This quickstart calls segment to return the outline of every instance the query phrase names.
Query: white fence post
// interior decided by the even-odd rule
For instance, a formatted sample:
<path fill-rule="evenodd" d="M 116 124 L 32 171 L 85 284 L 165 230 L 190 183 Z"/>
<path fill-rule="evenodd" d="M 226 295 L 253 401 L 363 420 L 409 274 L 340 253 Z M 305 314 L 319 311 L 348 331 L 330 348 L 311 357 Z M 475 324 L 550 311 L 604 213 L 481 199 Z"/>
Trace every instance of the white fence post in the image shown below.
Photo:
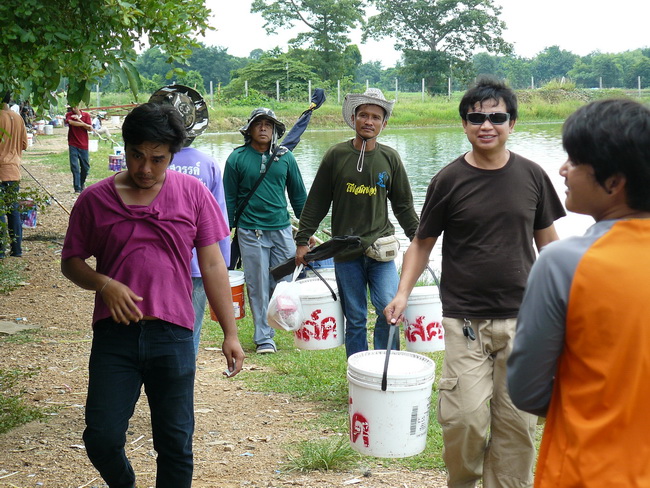
<path fill-rule="evenodd" d="M 341 91 L 340 80 L 337 80 L 337 101 L 339 105 L 341 102 Z"/>
<path fill-rule="evenodd" d="M 248 80 L 245 80 L 245 96 L 247 99 L 248 95 Z"/>
<path fill-rule="evenodd" d="M 280 99 L 280 84 L 279 80 L 276 80 L 276 99 L 279 103 Z"/>

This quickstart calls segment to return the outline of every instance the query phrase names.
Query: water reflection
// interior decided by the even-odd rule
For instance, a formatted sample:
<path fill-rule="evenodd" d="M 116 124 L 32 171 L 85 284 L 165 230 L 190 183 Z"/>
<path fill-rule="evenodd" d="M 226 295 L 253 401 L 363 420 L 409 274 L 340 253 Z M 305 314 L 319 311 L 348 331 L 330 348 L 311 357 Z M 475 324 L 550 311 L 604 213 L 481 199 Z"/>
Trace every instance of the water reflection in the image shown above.
<path fill-rule="evenodd" d="M 461 154 L 468 151 L 471 147 L 460 127 L 388 129 L 380 135 L 379 141 L 396 149 L 401 155 L 412 186 L 416 210 L 419 214 L 422 207 L 429 182 L 434 174 Z M 538 163 L 547 171 L 562 201 L 564 201 L 564 180 L 558 174 L 559 167 L 567 159 L 561 145 L 561 124 L 517 124 L 507 146 L 513 151 Z M 310 188 L 321 159 L 326 150 L 332 145 L 352 138 L 353 134 L 350 129 L 325 131 L 315 130 L 306 131 L 294 153 L 299 164 L 306 186 Z M 235 147 L 242 144 L 244 138 L 238 133 L 222 133 L 204 134 L 193 143 L 196 148 L 212 155 L 220 164 L 222 169 L 228 156 Z M 560 237 L 582 234 L 594 222 L 591 218 L 574 214 L 570 214 L 556 223 Z M 409 242 L 402 233 L 396 219 L 391 218 L 404 245 L 403 250 Z M 434 262 L 440 252 L 434 251 Z"/>

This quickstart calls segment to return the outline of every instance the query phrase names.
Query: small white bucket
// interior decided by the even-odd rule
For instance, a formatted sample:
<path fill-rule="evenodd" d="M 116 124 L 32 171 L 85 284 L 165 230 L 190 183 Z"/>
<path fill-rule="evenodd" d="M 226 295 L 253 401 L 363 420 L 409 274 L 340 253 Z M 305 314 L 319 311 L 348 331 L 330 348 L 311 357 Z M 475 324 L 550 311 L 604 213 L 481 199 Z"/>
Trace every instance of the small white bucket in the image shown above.
<path fill-rule="evenodd" d="M 442 324 L 442 306 L 440 301 L 438 288 L 434 286 L 414 287 L 407 303 L 407 307 L 404 314 L 405 322 L 404 332 L 407 351 L 416 352 L 432 352 L 444 350 L 444 330 Z"/>
<path fill-rule="evenodd" d="M 89 152 L 97 152 L 99 148 L 99 141 L 95 139 L 90 139 L 88 142 L 88 148 Z"/>
<path fill-rule="evenodd" d="M 398 458 L 416 455 L 423 451 L 426 445 L 432 387 L 435 377 L 435 362 L 424 356 L 406 351 L 391 351 L 388 368 L 386 391 L 381 391 L 381 386 L 386 353 L 385 349 L 357 352 L 348 358 L 349 408 L 350 441 L 352 448 L 363 454 L 379 457 Z"/>
<path fill-rule="evenodd" d="M 124 147 L 122 146 L 114 146 L 113 149 L 115 155 L 123 155 L 124 153 Z"/>
<path fill-rule="evenodd" d="M 120 117 L 118 116 L 111 116 L 111 122 L 113 126 L 119 127 L 120 125 Z"/>
<path fill-rule="evenodd" d="M 47 135 L 53 135 L 53 132 L 54 126 L 50 124 L 45 124 L 44 127 L 44 134 Z"/>
<path fill-rule="evenodd" d="M 297 348 L 305 350 L 320 350 L 334 348 L 344 344 L 344 319 L 339 297 L 334 301 L 331 292 L 319 278 L 308 278 L 296 281 L 301 284 L 300 293 L 303 314 L 305 318 L 300 329 L 294 332 L 294 344 Z M 326 279 L 336 294 L 337 292 L 336 280 Z"/>
<path fill-rule="evenodd" d="M 231 289 L 232 301 L 235 319 L 238 320 L 245 317 L 245 307 L 244 292 L 245 276 L 243 271 L 230 270 L 228 272 L 230 285 Z M 211 318 L 212 320 L 217 321 L 217 317 L 211 306 L 209 307 Z"/>
<path fill-rule="evenodd" d="M 33 145 L 34 143 L 33 136 L 34 138 L 33 133 L 29 132 L 27 134 L 28 143 L 28 147 L 34 146 Z"/>

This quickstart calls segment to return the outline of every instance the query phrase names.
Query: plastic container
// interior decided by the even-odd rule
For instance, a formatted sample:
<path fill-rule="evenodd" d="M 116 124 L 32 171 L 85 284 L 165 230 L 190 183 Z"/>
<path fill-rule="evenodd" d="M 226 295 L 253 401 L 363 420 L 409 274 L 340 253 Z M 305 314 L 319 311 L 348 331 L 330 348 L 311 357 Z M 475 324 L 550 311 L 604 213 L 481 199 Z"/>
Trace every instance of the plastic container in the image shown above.
<path fill-rule="evenodd" d="M 99 148 L 99 141 L 95 139 L 90 139 L 88 142 L 88 148 L 89 152 L 97 152 Z"/>
<path fill-rule="evenodd" d="M 123 169 L 124 159 L 123 155 L 109 155 L 108 158 L 109 158 L 108 169 L 111 171 L 120 171 Z"/>
<path fill-rule="evenodd" d="M 349 411 L 350 440 L 352 448 L 363 454 L 377 457 L 398 458 L 416 455 L 423 451 L 426 445 L 432 387 L 435 377 L 435 364 L 431 359 L 415 353 L 403 351 L 391 351 L 389 360 L 386 391 L 381 391 L 381 385 L 386 354 L 386 350 L 373 350 L 356 353 L 348 358 Z"/>
<path fill-rule="evenodd" d="M 45 124 L 43 128 L 45 136 L 46 135 L 53 135 L 54 131 L 53 132 L 54 126 L 50 124 Z"/>
<path fill-rule="evenodd" d="M 300 298 L 305 319 L 300 329 L 294 332 L 294 344 L 297 348 L 305 350 L 317 350 L 330 349 L 344 344 L 344 318 L 338 295 L 336 302 L 333 298 L 330 290 L 318 277 L 301 279 L 296 282 L 301 284 Z M 331 288 L 337 293 L 336 281 L 332 279 L 326 279 Z"/>
<path fill-rule="evenodd" d="M 404 332 L 407 351 L 416 352 L 432 352 L 444 350 L 444 330 L 442 324 L 442 306 L 440 301 L 438 288 L 434 286 L 414 287 L 407 303 L 407 307 L 404 314 L 405 321 Z"/>
<path fill-rule="evenodd" d="M 235 318 L 237 320 L 241 319 L 245 317 L 245 309 L 244 288 L 245 280 L 243 271 L 233 271 L 228 271 L 231 290 L 232 300 Z M 217 321 L 216 315 L 210 306 L 210 315 L 212 320 Z"/>
<path fill-rule="evenodd" d="M 37 205 L 32 199 L 28 199 L 18 201 L 19 211 L 21 222 L 23 228 L 35 228 L 37 225 Z"/>
<path fill-rule="evenodd" d="M 328 259 L 314 261 L 310 263 L 313 268 L 324 278 L 328 280 L 335 280 L 335 274 L 334 261 L 332 257 Z M 316 277 L 315 273 L 311 270 L 309 268 L 305 268 L 305 277 Z"/>

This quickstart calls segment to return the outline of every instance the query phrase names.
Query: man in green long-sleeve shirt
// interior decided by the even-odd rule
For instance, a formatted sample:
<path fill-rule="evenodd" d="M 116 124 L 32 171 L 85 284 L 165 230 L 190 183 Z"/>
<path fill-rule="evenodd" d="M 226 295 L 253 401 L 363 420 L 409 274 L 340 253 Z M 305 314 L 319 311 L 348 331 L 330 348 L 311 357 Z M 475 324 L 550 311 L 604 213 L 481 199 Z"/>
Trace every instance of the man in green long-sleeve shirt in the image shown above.
<path fill-rule="evenodd" d="M 379 89 L 370 89 L 363 94 L 349 94 L 344 101 L 343 110 L 344 121 L 356 132 L 354 139 L 334 146 L 325 154 L 311 188 L 300 219 L 299 229 L 296 239 L 297 246 L 296 263 L 305 263 L 304 256 L 309 250 L 309 240 L 332 205 L 332 235 L 355 235 L 361 238 L 362 247 L 334 256 L 337 285 L 346 322 L 345 333 L 346 352 L 348 356 L 368 349 L 367 330 L 367 293 L 369 288 L 371 301 L 377 312 L 374 339 L 374 349 L 387 349 L 389 327 L 382 312 L 396 292 L 399 279 L 394 261 L 397 251 L 394 228 L 389 220 L 388 205 L 389 199 L 394 214 L 409 240 L 414 237 L 418 224 L 408 177 L 399 155 L 395 150 L 376 141 L 391 114 L 393 102 L 388 102 Z M 396 335 L 392 348 L 399 349 L 399 339 Z"/>
<path fill-rule="evenodd" d="M 268 305 L 275 283 L 269 272 L 270 268 L 293 256 L 295 250 L 286 196 L 287 193 L 295 215 L 299 218 L 306 199 L 306 190 L 296 160 L 291 152 L 281 147 L 278 152 L 279 158 L 271 163 L 269 159 L 277 141 L 284 134 L 285 126 L 275 116 L 274 112 L 264 107 L 253 110 L 246 125 L 240 129 L 246 144 L 235 149 L 227 159 L 223 181 L 231 229 L 236 226 L 250 306 L 255 326 L 254 339 L 257 353 L 273 353 L 277 350 L 273 339 L 275 331 L 269 325 L 266 318 Z M 267 173 L 244 208 L 239 207 L 255 185 L 260 176 Z"/>

